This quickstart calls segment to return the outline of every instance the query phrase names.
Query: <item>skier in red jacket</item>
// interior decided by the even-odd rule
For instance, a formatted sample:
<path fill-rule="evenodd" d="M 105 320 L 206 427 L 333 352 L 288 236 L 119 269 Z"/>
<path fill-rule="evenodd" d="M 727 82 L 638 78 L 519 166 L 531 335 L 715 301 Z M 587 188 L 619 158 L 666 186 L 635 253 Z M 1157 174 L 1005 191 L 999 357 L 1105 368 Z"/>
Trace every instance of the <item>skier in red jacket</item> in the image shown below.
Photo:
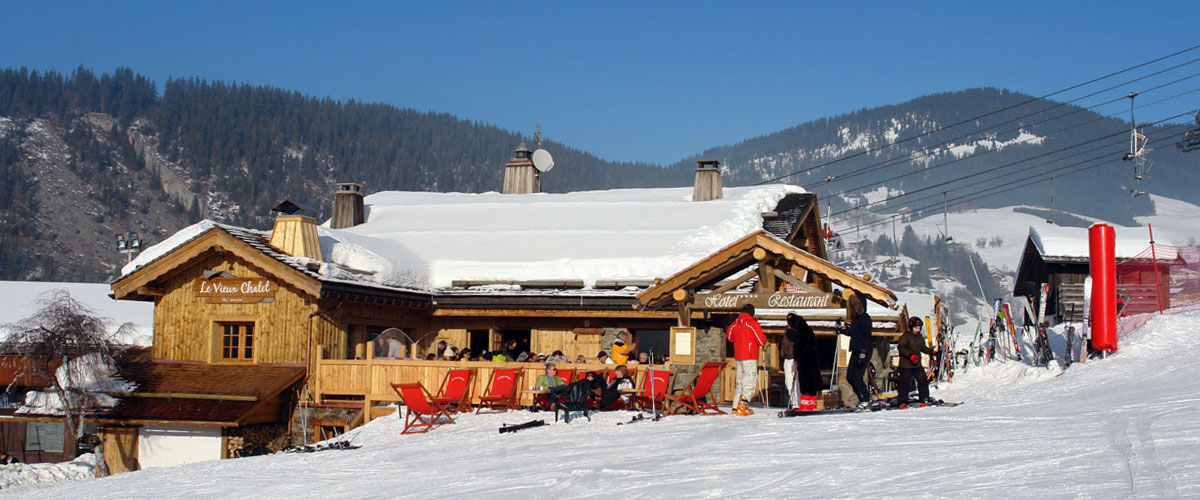
<path fill-rule="evenodd" d="M 735 360 L 737 385 L 733 413 L 737 415 L 745 416 L 752 415 L 753 411 L 749 409 L 747 402 L 753 397 L 758 385 L 757 374 L 757 363 L 759 356 L 759 349 L 765 344 L 766 340 L 760 325 L 754 317 L 755 310 L 753 305 L 747 304 L 742 307 L 742 312 L 727 329 L 727 339 L 733 343 Z"/>

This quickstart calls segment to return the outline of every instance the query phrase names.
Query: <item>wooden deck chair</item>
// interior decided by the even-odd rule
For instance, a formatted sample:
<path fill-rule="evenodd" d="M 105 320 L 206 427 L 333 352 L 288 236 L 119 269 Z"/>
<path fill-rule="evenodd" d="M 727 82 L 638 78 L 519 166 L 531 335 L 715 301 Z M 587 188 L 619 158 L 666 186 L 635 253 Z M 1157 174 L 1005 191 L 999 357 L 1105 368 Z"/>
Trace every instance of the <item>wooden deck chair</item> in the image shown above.
<path fill-rule="evenodd" d="M 392 384 L 393 389 L 400 397 L 407 410 L 404 417 L 405 427 L 401 434 L 420 433 L 427 432 L 438 425 L 451 424 L 455 423 L 449 412 L 441 405 L 434 401 L 432 395 L 419 383 Z"/>
<path fill-rule="evenodd" d="M 668 410 L 664 414 L 670 414 L 687 411 L 708 415 L 725 414 L 725 412 L 719 409 L 715 403 L 708 403 L 707 398 L 711 392 L 714 382 L 726 364 L 718 361 L 706 364 L 702 367 L 689 388 L 678 394 L 665 396 Z"/>
<path fill-rule="evenodd" d="M 635 407 L 643 410 L 655 408 L 661 411 L 665 411 L 666 396 L 669 391 L 671 380 L 674 372 L 667 370 L 653 370 L 653 383 L 651 383 L 651 372 L 647 370 L 647 375 L 642 388 L 644 392 L 636 396 L 635 401 Z"/>
<path fill-rule="evenodd" d="M 452 369 L 448 371 L 439 392 L 434 401 L 451 411 L 456 413 L 470 410 L 470 389 L 476 371 L 470 367 L 466 369 Z"/>
<path fill-rule="evenodd" d="M 488 408 L 488 413 L 499 413 L 515 407 L 517 403 L 515 396 L 517 384 L 518 369 L 494 369 L 487 389 L 483 395 L 479 397 L 481 405 L 476 409 L 476 414 L 484 412 L 484 407 Z"/>

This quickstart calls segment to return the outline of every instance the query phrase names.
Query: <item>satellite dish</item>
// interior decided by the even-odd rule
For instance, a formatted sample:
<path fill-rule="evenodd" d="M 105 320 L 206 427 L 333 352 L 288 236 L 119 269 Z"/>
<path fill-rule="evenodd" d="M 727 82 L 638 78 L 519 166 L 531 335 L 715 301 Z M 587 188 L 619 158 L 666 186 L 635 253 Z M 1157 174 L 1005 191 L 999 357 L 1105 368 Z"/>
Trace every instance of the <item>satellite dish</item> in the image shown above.
<path fill-rule="evenodd" d="M 554 165 L 554 164 L 551 154 L 547 151 L 543 149 L 537 149 L 532 156 L 532 161 L 536 169 L 541 172 L 548 172 Z"/>

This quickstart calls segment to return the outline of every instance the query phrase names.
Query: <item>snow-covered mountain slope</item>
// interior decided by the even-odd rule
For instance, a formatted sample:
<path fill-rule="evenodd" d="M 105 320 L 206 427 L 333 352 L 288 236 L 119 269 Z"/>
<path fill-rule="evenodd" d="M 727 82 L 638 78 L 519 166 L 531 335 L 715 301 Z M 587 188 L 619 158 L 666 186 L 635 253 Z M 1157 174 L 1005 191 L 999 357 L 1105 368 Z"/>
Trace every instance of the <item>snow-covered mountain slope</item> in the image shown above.
<path fill-rule="evenodd" d="M 896 226 L 900 235 L 905 225 L 911 225 L 916 233 L 921 237 L 939 238 L 948 233 L 956 242 L 967 245 L 992 268 L 1015 273 L 1031 226 L 1044 238 L 1068 238 L 1077 240 L 1086 253 L 1087 232 L 1085 228 L 1065 227 L 1047 223 L 1043 217 L 1014 211 L 1012 207 L 993 209 L 985 209 L 948 213 L 948 231 L 944 227 L 941 213 Z M 1122 256 L 1123 247 L 1128 246 L 1132 255 L 1149 247 L 1149 235 L 1146 225 L 1150 224 L 1154 228 L 1155 241 L 1160 244 L 1182 246 L 1196 243 L 1200 238 L 1200 206 L 1151 194 L 1158 212 L 1154 215 L 1135 218 L 1140 226 L 1133 227 L 1113 224 L 1118 241 L 1118 256 Z M 892 224 L 879 224 L 871 227 L 862 233 L 873 240 L 882 234 L 892 238 Z"/>
<path fill-rule="evenodd" d="M 12 281 L 0 281 L 0 321 L 0 325 L 4 325 L 17 322 L 36 313 L 40 307 L 39 301 L 46 293 L 65 288 L 74 299 L 91 308 L 96 315 L 108 319 L 110 330 L 115 332 L 123 323 L 133 323 L 134 328 L 126 335 L 116 340 L 125 344 L 149 346 L 152 341 L 153 315 L 154 304 L 149 302 L 117 301 L 109 297 L 111 290 L 108 284 Z M 6 329 L 0 326 L 0 337 L 4 337 Z"/>
<path fill-rule="evenodd" d="M 1125 339 L 1117 355 L 1059 371 L 1002 363 L 972 369 L 934 393 L 941 398 L 966 401 L 962 406 L 782 419 L 765 410 L 752 417 L 720 416 L 676 416 L 617 427 L 633 414 L 612 411 L 563 424 L 545 412 L 464 416 L 427 434 L 401 436 L 402 423 L 395 417 L 380 418 L 350 435 L 361 449 L 226 460 L 129 473 L 101 480 L 75 481 L 31 492 L 42 498 L 329 498 L 453 498 L 487 496 L 491 498 L 790 498 L 952 498 L 1186 498 L 1200 495 L 1200 397 L 1200 381 L 1190 373 L 1200 347 L 1194 340 L 1200 312 L 1157 317 Z M 550 426 L 501 435 L 495 431 L 503 423 L 518 423 L 545 418 Z"/>

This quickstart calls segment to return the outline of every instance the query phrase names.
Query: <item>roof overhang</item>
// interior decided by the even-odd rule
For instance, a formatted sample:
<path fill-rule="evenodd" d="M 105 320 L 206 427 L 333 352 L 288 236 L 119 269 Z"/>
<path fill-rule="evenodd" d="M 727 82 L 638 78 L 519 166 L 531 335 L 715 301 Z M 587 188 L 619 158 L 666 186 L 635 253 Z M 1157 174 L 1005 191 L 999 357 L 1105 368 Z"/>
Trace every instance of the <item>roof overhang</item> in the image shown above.
<path fill-rule="evenodd" d="M 782 261 L 798 266 L 815 275 L 854 291 L 879 304 L 889 307 L 896 307 L 896 296 L 890 290 L 861 278 L 819 257 L 785 242 L 763 231 L 757 231 L 746 236 L 668 278 L 657 285 L 638 294 L 637 299 L 643 308 L 654 308 L 663 307 L 677 300 L 675 292 L 681 289 L 689 294 L 693 291 L 713 287 L 718 283 L 753 265 L 770 261 Z"/>
<path fill-rule="evenodd" d="M 215 252 L 225 252 L 243 259 L 278 279 L 313 297 L 320 297 L 321 282 L 306 275 L 258 250 L 219 227 L 213 227 L 167 254 L 120 278 L 111 284 L 114 300 L 153 300 L 156 295 L 161 295 L 163 291 L 154 284 L 200 261 Z"/>

